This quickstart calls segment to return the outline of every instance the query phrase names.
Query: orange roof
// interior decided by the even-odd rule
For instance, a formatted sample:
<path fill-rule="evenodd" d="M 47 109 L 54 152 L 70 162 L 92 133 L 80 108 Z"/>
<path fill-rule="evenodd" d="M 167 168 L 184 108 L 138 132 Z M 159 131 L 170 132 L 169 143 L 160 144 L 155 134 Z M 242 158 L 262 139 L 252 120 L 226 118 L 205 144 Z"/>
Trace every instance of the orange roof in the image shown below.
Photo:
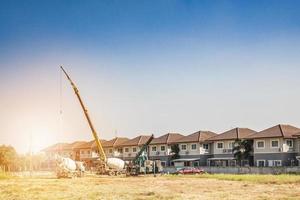
<path fill-rule="evenodd" d="M 142 136 L 138 136 L 132 139 L 128 140 L 125 142 L 124 142 L 118 146 L 140 146 L 144 144 L 150 139 L 151 135 L 140 135 Z"/>
<path fill-rule="evenodd" d="M 193 142 L 202 142 L 209 138 L 216 136 L 218 134 L 208 131 L 200 131 L 196 132 L 192 134 L 179 138 L 176 142 L 180 143 Z"/>
<path fill-rule="evenodd" d="M 43 151 L 47 151 L 45 152 L 50 151 L 54 151 L 67 150 L 71 149 L 71 148 L 70 144 L 66 143 L 58 143 L 53 145 L 52 145 L 42 150 Z"/>
<path fill-rule="evenodd" d="M 232 129 L 223 133 L 217 135 L 213 137 L 206 139 L 209 141 L 225 140 L 229 140 L 244 139 L 248 136 L 253 134 L 257 132 L 256 131 L 246 128 L 235 128 L 233 129 Z"/>
<path fill-rule="evenodd" d="M 178 139 L 183 137 L 184 136 L 178 133 L 168 133 L 166 134 L 161 136 L 157 138 L 154 138 L 151 142 L 150 144 L 170 144 L 176 142 Z"/>
<path fill-rule="evenodd" d="M 246 138 L 250 138 L 254 139 L 255 138 L 265 138 L 278 137 L 289 138 L 293 138 L 296 134 L 300 132 L 300 129 L 296 127 L 289 125 L 283 125 L 281 124 L 277 125 L 259 132 L 251 135 Z"/>
<path fill-rule="evenodd" d="M 115 137 L 115 138 L 105 142 L 103 142 L 103 146 L 104 148 L 107 147 L 105 148 L 110 147 L 115 147 L 119 146 L 123 143 L 129 140 L 128 138 L 122 137 Z"/>

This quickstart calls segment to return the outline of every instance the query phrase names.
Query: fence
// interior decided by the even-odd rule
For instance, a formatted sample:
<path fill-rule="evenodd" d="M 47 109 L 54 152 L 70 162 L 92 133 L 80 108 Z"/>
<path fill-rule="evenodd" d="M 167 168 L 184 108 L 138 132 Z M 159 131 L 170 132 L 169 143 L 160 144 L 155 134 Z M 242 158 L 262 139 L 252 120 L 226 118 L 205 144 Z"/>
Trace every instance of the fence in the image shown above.
<path fill-rule="evenodd" d="M 214 173 L 233 174 L 300 174 L 300 167 L 201 167 L 205 172 L 210 173 Z M 172 173 L 176 172 L 178 168 L 172 167 L 167 167 L 163 169 L 164 173 Z"/>

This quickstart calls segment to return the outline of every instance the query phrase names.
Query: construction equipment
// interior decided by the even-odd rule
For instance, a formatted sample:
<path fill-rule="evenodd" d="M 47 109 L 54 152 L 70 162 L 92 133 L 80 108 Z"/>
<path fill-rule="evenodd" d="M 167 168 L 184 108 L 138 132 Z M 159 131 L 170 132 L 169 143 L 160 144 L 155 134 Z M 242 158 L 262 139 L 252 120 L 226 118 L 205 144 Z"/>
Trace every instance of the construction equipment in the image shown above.
<path fill-rule="evenodd" d="M 67 73 L 61 65 L 60 67 L 61 69 L 64 73 L 71 84 L 74 91 L 78 99 L 85 116 L 88 122 L 89 126 L 91 130 L 97 146 L 99 154 L 99 162 L 97 168 L 99 173 L 102 174 L 107 174 L 111 175 L 116 174 L 114 175 L 120 174 L 123 170 L 124 172 L 125 163 L 124 161 L 118 158 L 107 158 L 104 151 L 99 139 L 98 135 L 92 123 L 87 110 L 82 100 L 78 89 Z"/>
<path fill-rule="evenodd" d="M 56 172 L 57 178 L 61 178 L 76 177 L 81 177 L 83 176 L 85 171 L 85 167 L 83 166 L 83 162 L 77 161 L 75 161 L 69 158 L 66 158 L 56 154 L 55 156 L 56 166 Z"/>
<path fill-rule="evenodd" d="M 150 171 L 152 171 L 152 167 L 148 164 L 146 163 L 149 163 L 147 149 L 154 137 L 152 134 L 151 136 L 147 141 L 141 148 L 139 152 L 138 152 L 133 160 L 127 165 L 126 172 L 127 175 L 131 175 L 135 176 L 141 173 L 146 173 Z"/>

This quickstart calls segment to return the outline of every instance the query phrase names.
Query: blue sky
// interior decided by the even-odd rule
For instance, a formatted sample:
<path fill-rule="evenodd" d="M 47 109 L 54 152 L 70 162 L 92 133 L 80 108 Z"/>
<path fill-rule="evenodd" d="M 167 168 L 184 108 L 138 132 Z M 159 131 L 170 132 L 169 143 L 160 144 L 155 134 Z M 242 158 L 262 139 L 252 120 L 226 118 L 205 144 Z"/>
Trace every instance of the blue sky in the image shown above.
<path fill-rule="evenodd" d="M 28 150 L 28 135 L 33 134 L 37 148 L 59 141 L 86 140 L 92 139 L 78 104 L 67 82 L 63 80 L 63 124 L 59 124 L 59 90 L 60 75 L 58 65 L 63 64 L 76 82 L 90 111 L 97 128 L 103 138 L 109 139 L 116 135 L 132 137 L 142 133 L 152 133 L 159 135 L 169 132 L 179 132 L 187 134 L 200 130 L 211 130 L 219 133 L 235 126 L 246 127 L 260 130 L 279 123 L 288 123 L 300 127 L 299 112 L 300 91 L 299 87 L 300 59 L 300 1 L 119 1 L 2 1 L 0 5 L 0 86 L 1 95 L 0 107 L 2 111 L 0 133 L 0 143 L 12 144 L 21 152 Z M 15 140 L 16 134 L 21 139 Z"/>

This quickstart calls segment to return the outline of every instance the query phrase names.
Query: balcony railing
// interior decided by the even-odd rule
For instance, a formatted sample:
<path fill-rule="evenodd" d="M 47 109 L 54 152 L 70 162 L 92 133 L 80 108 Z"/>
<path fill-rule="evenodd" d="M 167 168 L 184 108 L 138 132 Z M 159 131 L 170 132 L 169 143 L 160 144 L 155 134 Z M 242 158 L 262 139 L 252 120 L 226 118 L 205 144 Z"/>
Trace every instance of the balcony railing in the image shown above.
<path fill-rule="evenodd" d="M 223 153 L 233 153 L 232 149 L 223 149 Z"/>

